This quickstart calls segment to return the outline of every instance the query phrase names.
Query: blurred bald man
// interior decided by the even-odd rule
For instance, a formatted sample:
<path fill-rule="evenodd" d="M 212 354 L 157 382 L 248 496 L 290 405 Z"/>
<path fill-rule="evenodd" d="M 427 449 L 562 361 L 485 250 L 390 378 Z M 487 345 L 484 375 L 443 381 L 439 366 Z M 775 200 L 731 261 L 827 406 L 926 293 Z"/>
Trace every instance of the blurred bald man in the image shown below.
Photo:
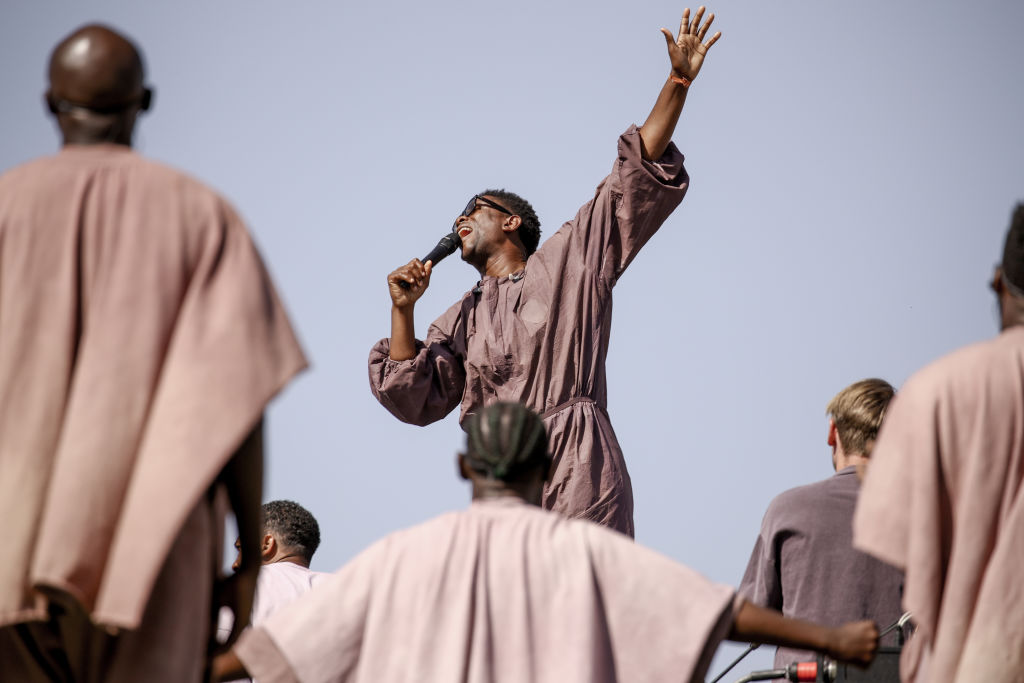
<path fill-rule="evenodd" d="M 262 485 L 262 414 L 267 403 L 306 362 L 285 313 L 242 221 L 223 199 L 188 176 L 138 157 L 130 148 L 136 118 L 153 103 L 138 49 L 109 27 L 90 25 L 73 32 L 53 50 L 46 101 L 63 138 L 59 154 L 31 162 L 0 176 L 0 517 L 5 523 L 5 561 L 0 564 L 0 670 L 5 681 L 200 681 L 204 675 L 224 508 L 214 501 L 225 490 L 238 522 L 247 564 L 216 591 L 237 611 L 238 630 L 247 622 L 259 559 L 259 503 Z"/>

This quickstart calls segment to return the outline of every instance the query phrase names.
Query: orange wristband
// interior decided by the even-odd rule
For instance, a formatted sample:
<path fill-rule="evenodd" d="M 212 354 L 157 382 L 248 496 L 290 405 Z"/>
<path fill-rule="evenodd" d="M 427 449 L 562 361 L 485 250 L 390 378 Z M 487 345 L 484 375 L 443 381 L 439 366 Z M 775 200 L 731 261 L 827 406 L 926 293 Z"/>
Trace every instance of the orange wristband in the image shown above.
<path fill-rule="evenodd" d="M 687 78 L 674 75 L 670 76 L 671 81 L 684 87 L 688 87 L 692 84 L 692 79 Z"/>

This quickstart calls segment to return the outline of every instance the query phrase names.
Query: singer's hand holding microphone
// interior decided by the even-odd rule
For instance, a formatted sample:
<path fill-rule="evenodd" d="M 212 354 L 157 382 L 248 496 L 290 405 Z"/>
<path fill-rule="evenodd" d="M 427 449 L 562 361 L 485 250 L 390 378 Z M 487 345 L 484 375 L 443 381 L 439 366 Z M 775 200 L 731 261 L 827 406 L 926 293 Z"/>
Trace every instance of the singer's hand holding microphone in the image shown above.
<path fill-rule="evenodd" d="M 392 272 L 388 277 L 389 288 L 394 305 L 401 308 L 415 303 L 429 285 L 430 274 L 434 265 L 458 249 L 461 245 L 461 240 L 453 226 L 453 231 L 443 236 L 436 246 L 421 260 L 415 259 L 404 266 Z"/>
<path fill-rule="evenodd" d="M 418 259 L 414 259 L 407 264 L 388 274 L 389 291 L 394 305 L 401 308 L 414 304 L 420 297 L 429 285 L 433 262 L 428 260 L 425 264 Z"/>

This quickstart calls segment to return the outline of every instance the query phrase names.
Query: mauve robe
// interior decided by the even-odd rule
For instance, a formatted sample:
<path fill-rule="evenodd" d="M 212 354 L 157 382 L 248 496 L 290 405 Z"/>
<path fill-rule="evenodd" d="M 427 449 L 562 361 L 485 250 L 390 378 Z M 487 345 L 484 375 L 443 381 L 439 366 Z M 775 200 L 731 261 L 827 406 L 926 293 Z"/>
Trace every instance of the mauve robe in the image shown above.
<path fill-rule="evenodd" d="M 855 546 L 905 570 L 904 607 L 911 612 L 918 629 L 908 642 L 900 665 L 903 681 L 1008 683 L 1024 680 L 1024 406 L 1024 326 L 1004 330 L 997 338 L 958 350 L 915 374 L 898 393 L 889 409 L 871 459 L 854 519 Z"/>
<path fill-rule="evenodd" d="M 600 683 L 619 681 L 702 681 L 713 653 L 732 625 L 735 605 L 732 588 L 711 583 L 693 571 L 629 540 L 625 536 L 585 521 L 572 520 L 512 498 L 474 502 L 468 510 L 446 514 L 418 526 L 389 535 L 366 550 L 330 578 L 241 638 L 234 651 L 260 683 L 346 681 L 356 683 L 435 682 Z"/>
<path fill-rule="evenodd" d="M 220 554 L 214 546 L 224 522 L 209 503 L 211 483 L 259 420 L 268 401 L 306 362 L 260 259 L 241 220 L 223 199 L 186 175 L 143 159 L 122 145 L 66 146 L 59 154 L 20 166 L 0 177 L 0 519 L 5 520 L 4 560 L 0 565 L 0 625 L 47 619 L 48 601 L 39 589 L 55 590 L 98 626 L 130 630 L 123 635 L 107 680 L 140 680 L 147 656 L 153 654 L 145 680 L 198 680 L 208 631 L 210 586 Z"/>
<path fill-rule="evenodd" d="M 618 155 L 610 175 L 599 185 L 593 197 L 528 259 L 524 270 L 503 278 L 486 277 L 430 326 L 425 341 L 416 341 L 417 355 L 410 360 L 391 361 L 387 337 L 374 345 L 369 357 L 370 388 L 380 403 L 402 421 L 423 426 L 441 419 L 461 403 L 460 423 L 487 405 L 499 401 L 522 402 L 544 418 L 556 469 L 544 493 L 543 507 L 633 533 L 633 501 L 629 475 L 608 415 L 605 365 L 611 325 L 612 287 L 638 252 L 680 202 L 689 186 L 682 156 L 672 143 L 656 164 L 641 159 L 639 130 L 633 125 L 618 139 Z"/>
<path fill-rule="evenodd" d="M 772 500 L 767 510 L 738 593 L 754 604 L 780 611 L 786 616 L 831 626 L 871 618 L 884 630 L 901 616 L 900 601 L 902 574 L 899 570 L 853 548 L 852 521 L 859 488 L 855 468 L 851 466 L 824 480 L 785 491 Z M 816 653 L 781 647 L 776 650 L 775 665 L 777 669 L 796 661 L 814 661 Z M 894 632 L 882 640 L 882 645 L 897 645 Z"/>

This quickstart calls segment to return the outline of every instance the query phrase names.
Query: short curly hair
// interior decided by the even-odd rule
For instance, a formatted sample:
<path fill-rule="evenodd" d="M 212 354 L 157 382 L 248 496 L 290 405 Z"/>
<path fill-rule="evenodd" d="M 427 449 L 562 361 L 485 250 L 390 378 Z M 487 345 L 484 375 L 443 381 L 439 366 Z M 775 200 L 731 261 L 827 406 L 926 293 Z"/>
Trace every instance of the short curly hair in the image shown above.
<path fill-rule="evenodd" d="M 519 195 L 502 189 L 487 189 L 480 193 L 480 196 L 492 197 L 505 207 L 521 218 L 522 222 L 517 232 L 528 257 L 534 253 L 539 245 L 541 235 L 540 222 L 538 216 L 530 203 Z"/>
<path fill-rule="evenodd" d="M 312 514 L 302 506 L 290 500 L 275 500 L 262 505 L 263 532 L 274 535 L 279 545 L 299 554 L 307 560 L 311 560 L 320 543 L 320 532 L 318 523 Z"/>

